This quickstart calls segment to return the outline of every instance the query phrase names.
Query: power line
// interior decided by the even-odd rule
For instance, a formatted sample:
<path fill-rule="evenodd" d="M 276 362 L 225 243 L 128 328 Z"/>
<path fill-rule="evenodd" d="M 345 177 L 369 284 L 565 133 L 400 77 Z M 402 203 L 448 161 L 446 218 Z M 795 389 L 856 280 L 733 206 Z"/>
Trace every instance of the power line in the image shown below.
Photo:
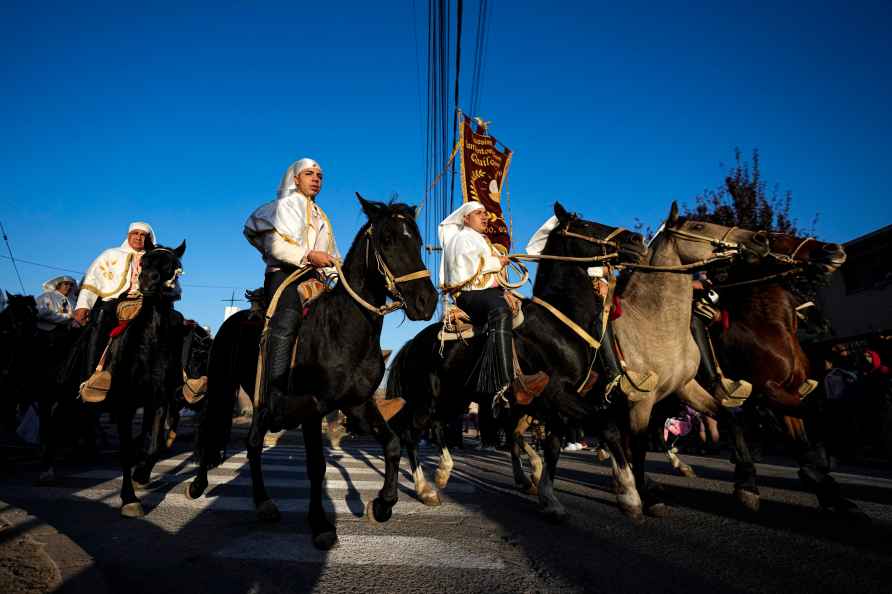
<path fill-rule="evenodd" d="M 9 253 L 9 257 L 8 259 L 12 261 L 13 266 L 17 276 L 23 293 L 25 292 L 25 288 L 18 268 L 17 264 L 12 252 L 11 246 L 4 228 L 1 222 L 0 224 L 0 231 L 6 244 Z"/>

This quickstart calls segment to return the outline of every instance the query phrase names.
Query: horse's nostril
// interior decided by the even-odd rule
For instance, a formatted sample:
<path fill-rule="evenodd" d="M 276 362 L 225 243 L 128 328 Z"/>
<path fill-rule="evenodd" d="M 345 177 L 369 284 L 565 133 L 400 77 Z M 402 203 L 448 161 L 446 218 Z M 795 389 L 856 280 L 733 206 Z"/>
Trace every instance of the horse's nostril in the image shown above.
<path fill-rule="evenodd" d="M 823 251 L 828 253 L 835 254 L 841 252 L 843 248 L 840 244 L 832 243 L 827 243 L 822 246 Z"/>

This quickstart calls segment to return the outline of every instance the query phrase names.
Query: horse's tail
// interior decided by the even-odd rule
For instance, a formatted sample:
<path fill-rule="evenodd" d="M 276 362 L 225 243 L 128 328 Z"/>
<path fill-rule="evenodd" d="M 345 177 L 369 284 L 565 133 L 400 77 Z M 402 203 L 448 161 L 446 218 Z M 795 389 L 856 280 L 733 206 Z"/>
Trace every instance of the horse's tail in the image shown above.
<path fill-rule="evenodd" d="M 199 417 L 194 449 L 196 458 L 209 469 L 221 464 L 224 459 L 231 432 L 234 407 L 240 385 L 238 375 L 239 333 L 237 329 L 240 322 L 238 313 L 229 318 L 221 327 L 211 346 L 207 372 L 207 391 L 204 399 L 205 405 Z"/>
<path fill-rule="evenodd" d="M 404 369 L 408 362 L 412 346 L 412 338 L 403 345 L 394 358 L 389 368 L 386 389 L 387 398 L 404 398 L 409 391 L 403 384 L 404 375 Z"/>

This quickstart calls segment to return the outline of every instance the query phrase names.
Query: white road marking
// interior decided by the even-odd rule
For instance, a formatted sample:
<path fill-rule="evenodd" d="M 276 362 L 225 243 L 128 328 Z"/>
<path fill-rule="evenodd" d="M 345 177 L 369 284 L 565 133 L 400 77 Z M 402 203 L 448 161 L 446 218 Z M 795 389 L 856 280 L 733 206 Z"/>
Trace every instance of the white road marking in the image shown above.
<path fill-rule="evenodd" d="M 338 472 L 328 473 L 339 478 L 330 479 L 326 478 L 325 487 L 331 490 L 350 490 L 377 492 L 382 486 L 384 480 L 343 480 Z M 230 475 L 208 474 L 208 485 L 226 485 L 251 487 L 252 482 L 250 477 Z M 70 475 L 71 478 L 86 479 L 95 479 L 114 482 L 116 486 L 120 484 L 121 472 L 110 469 L 105 470 L 96 470 Z M 308 479 L 280 478 L 274 478 L 264 477 L 264 483 L 267 488 L 275 487 L 294 488 L 309 488 L 312 482 Z M 191 474 L 153 474 L 149 489 L 164 483 L 174 483 L 185 482 L 192 479 Z M 477 490 L 471 485 L 466 483 L 449 484 L 447 492 L 458 493 L 472 493 Z M 414 489 L 413 481 L 403 478 L 399 484 L 405 488 Z"/>
<path fill-rule="evenodd" d="M 330 551 L 325 552 L 315 549 L 306 534 L 287 535 L 263 534 L 240 539 L 217 552 L 214 556 L 240 559 L 285 561 L 334 565 L 371 565 L 460 568 L 465 569 L 504 569 L 505 565 L 500 559 L 467 549 L 454 542 L 445 541 L 430 537 L 346 535 L 339 535 L 340 546 Z"/>

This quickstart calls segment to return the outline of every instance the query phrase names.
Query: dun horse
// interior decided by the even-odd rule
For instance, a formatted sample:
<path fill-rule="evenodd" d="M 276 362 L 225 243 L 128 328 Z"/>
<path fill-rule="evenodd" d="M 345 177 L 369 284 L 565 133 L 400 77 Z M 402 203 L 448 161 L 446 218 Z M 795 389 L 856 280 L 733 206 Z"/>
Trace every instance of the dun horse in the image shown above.
<path fill-rule="evenodd" d="M 383 446 L 386 466 L 385 484 L 367 510 L 376 521 L 387 521 L 397 500 L 399 443 L 371 399 L 384 374 L 384 363 L 380 345 L 383 313 L 391 309 L 385 305 L 388 295 L 399 301 L 410 320 L 430 319 L 436 307 L 437 293 L 428 275 L 415 274 L 425 270 L 420 254 L 422 239 L 415 221 L 416 209 L 404 204 L 386 204 L 358 199 L 369 221 L 360 229 L 344 261 L 341 279 L 334 289 L 318 298 L 300 328 L 291 381 L 292 398 L 313 397 L 318 409 L 308 417 L 289 413 L 287 429 L 301 424 L 307 453 L 307 472 L 311 482 L 310 505 L 307 518 L 316 548 L 329 549 L 337 543 L 336 529 L 325 516 L 322 501 L 325 460 L 322 446 L 321 417 L 338 408 L 361 421 Z M 207 409 L 199 427 L 196 450 L 200 466 L 196 479 L 186 487 L 189 498 L 199 497 L 207 487 L 207 470 L 221 463 L 231 427 L 233 403 L 239 386 L 253 394 L 261 328 L 249 318 L 249 312 L 239 313 L 226 320 L 214 340 L 208 377 Z M 251 430 L 259 439 L 249 440 L 248 449 L 253 488 L 253 499 L 260 519 L 277 521 L 280 513 L 265 490 L 261 465 L 262 438 L 267 430 L 262 402 L 254 417 L 257 426 Z M 413 279 L 399 280 L 409 274 Z"/>

